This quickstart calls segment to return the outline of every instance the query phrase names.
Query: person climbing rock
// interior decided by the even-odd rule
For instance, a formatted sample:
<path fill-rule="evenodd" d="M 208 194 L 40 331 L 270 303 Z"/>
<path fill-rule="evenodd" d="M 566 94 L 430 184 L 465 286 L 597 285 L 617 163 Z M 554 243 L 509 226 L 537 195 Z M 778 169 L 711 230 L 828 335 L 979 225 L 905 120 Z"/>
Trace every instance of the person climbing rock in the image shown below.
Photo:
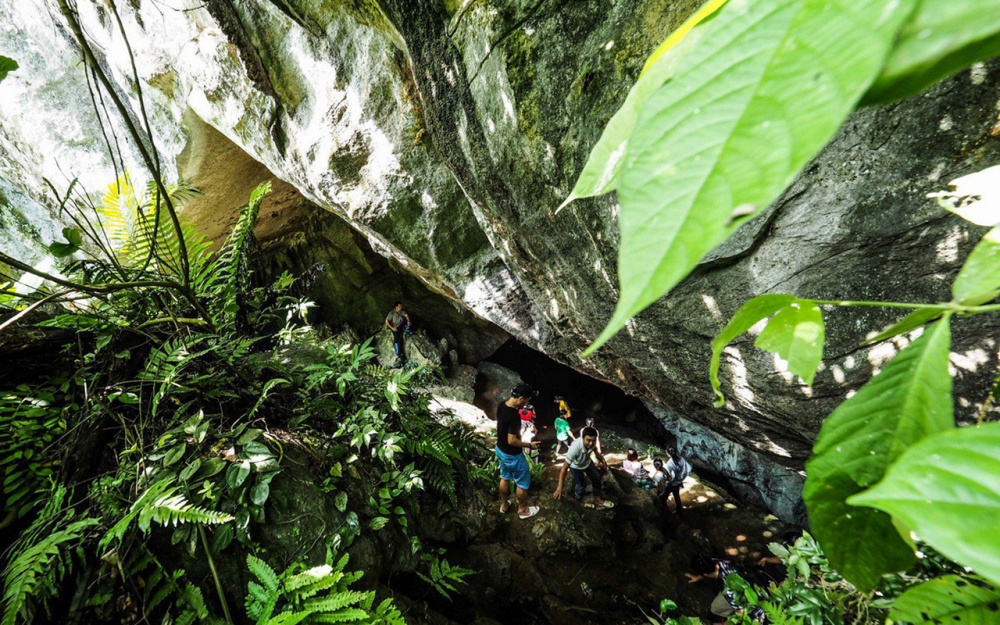
<path fill-rule="evenodd" d="M 393 341 L 397 359 L 396 366 L 400 366 L 405 363 L 404 334 L 409 332 L 411 325 L 410 318 L 408 313 L 403 306 L 402 302 L 396 301 L 392 309 L 387 315 L 385 322 L 386 326 L 390 329 L 393 335 Z"/>
<path fill-rule="evenodd" d="M 519 518 L 526 519 L 537 514 L 539 507 L 527 505 L 527 493 L 530 487 L 530 468 L 523 451 L 524 447 L 533 450 L 538 449 L 539 445 L 538 441 L 526 442 L 521 439 L 521 421 L 518 410 L 524 407 L 538 393 L 529 385 L 520 382 L 512 391 L 509 398 L 497 408 L 497 438 L 495 453 L 500 465 L 500 481 L 499 485 L 501 514 L 509 509 L 510 482 L 515 482 L 518 507 L 517 512 Z"/>
<path fill-rule="evenodd" d="M 572 472 L 574 483 L 574 498 L 578 501 L 582 501 L 586 486 L 586 481 L 590 481 L 593 488 L 594 498 L 592 504 L 584 504 L 588 507 L 613 508 L 614 503 L 602 499 L 602 472 L 591 459 L 591 453 L 595 453 L 601 469 L 607 471 L 607 463 L 602 454 L 596 450 L 597 431 L 591 427 L 584 427 L 580 436 L 574 441 L 566 455 L 566 461 L 560 473 L 558 485 L 553 496 L 556 500 L 562 496 L 565 478 L 568 471 Z"/>
<path fill-rule="evenodd" d="M 698 554 L 691 560 L 691 567 L 695 574 L 684 573 L 690 583 L 697 583 L 704 579 L 711 579 L 715 581 L 720 590 L 713 601 L 710 609 L 712 614 L 725 620 L 734 615 L 743 614 L 752 622 L 765 623 L 765 615 L 761 607 L 754 607 L 748 612 L 738 603 L 734 592 L 725 586 L 725 580 L 731 574 L 735 573 L 745 580 L 753 584 L 760 584 L 759 574 L 748 567 L 720 559 L 711 559 L 702 554 Z M 766 581 L 762 584 L 766 588 Z"/>
<path fill-rule="evenodd" d="M 569 441 L 575 438 L 568 420 L 569 414 L 567 410 L 560 410 L 559 414 L 555 420 L 554 425 L 556 432 L 556 439 L 557 441 L 554 454 L 558 457 L 561 453 L 562 448 L 565 444 L 567 451 L 570 446 Z"/>
<path fill-rule="evenodd" d="M 680 494 L 680 489 L 684 481 L 691 474 L 691 465 L 680 455 L 675 447 L 668 447 L 669 458 L 663 472 L 665 479 L 661 481 L 659 495 L 664 511 L 669 510 L 668 498 L 672 494 L 674 499 L 676 512 L 679 517 L 683 517 L 683 509 Z"/>

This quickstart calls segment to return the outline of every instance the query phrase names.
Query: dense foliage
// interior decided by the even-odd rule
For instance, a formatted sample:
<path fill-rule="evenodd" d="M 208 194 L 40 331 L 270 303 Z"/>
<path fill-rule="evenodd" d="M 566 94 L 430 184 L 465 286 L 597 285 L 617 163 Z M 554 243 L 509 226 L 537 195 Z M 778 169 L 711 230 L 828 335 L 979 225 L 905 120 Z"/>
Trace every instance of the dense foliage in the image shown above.
<path fill-rule="evenodd" d="M 252 269 L 253 227 L 268 185 L 256 189 L 227 241 L 216 251 L 188 227 L 180 229 L 187 249 L 191 291 L 202 311 L 168 282 L 180 276 L 181 247 L 173 236 L 140 225 L 153 220 L 155 190 L 137 198 L 126 175 L 110 187 L 97 214 L 110 216 L 108 258 L 71 259 L 87 252 L 68 239 L 57 250 L 67 257 L 63 281 L 85 289 L 145 264 L 137 281 L 164 285 L 122 288 L 72 301 L 72 312 L 52 305 L 34 309 L 43 326 L 71 332 L 51 378 L 5 390 L 0 397 L 0 419 L 12 453 L 3 460 L 5 525 L 14 530 L 31 521 L 9 551 L 4 577 L 4 625 L 30 621 L 41 611 L 53 613 L 53 619 L 130 620 L 168 617 L 180 623 L 243 620 L 229 603 L 245 599 L 224 588 L 215 565 L 220 557 L 245 559 L 256 578 L 246 596 L 246 617 L 260 623 L 403 622 L 390 600 L 375 604 L 375 593 L 348 588 L 361 574 L 345 572 L 346 556 L 333 563 L 333 554 L 348 548 L 361 532 L 395 532 L 421 562 L 418 574 L 446 598 L 470 571 L 448 564 L 437 550 L 425 548 L 408 525 L 425 492 L 433 493 L 435 505 L 456 506 L 459 497 L 482 496 L 474 486 L 487 475 L 467 460 L 484 457 L 483 445 L 468 429 L 439 425 L 428 408 L 428 397 L 412 389 L 435 373 L 420 369 L 386 370 L 374 364 L 374 349 L 343 336 L 323 337 L 307 322 L 311 303 L 296 294 L 305 286 L 286 274 L 273 283 L 261 283 Z M 330 561 L 310 567 L 293 566 L 279 576 L 268 567 L 256 529 L 282 501 L 272 499 L 270 485 L 281 473 L 289 445 L 309 451 L 318 484 L 344 516 L 344 523 L 323 536 Z M 24 310 L 47 295 L 45 286 L 22 296 L 10 294 L 6 306 Z M 371 496 L 352 501 L 350 483 L 369 483 Z M 169 189 L 180 204 L 192 189 Z M 212 585 L 200 584 L 206 571 Z"/>

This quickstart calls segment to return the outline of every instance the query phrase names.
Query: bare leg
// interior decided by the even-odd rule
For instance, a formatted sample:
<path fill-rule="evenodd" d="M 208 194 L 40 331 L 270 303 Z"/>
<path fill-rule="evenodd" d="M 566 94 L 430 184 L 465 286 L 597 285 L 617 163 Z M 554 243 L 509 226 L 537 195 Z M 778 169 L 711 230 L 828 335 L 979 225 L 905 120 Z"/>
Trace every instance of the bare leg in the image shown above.
<path fill-rule="evenodd" d="M 518 506 L 517 510 L 519 514 L 525 514 L 529 511 L 528 508 L 527 501 L 528 491 L 522 489 L 517 486 L 516 491 Z"/>
<path fill-rule="evenodd" d="M 509 501 L 510 489 L 508 480 L 500 480 L 499 488 L 500 494 L 501 513 L 505 513 L 509 507 Z"/>

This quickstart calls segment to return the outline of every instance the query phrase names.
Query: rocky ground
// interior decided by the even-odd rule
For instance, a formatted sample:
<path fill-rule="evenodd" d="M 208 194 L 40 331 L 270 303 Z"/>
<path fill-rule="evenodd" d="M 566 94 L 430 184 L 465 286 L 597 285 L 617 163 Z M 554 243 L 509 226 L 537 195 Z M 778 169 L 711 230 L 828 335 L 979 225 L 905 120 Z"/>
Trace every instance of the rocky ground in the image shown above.
<path fill-rule="evenodd" d="M 792 529 L 770 514 L 740 506 L 727 492 L 696 475 L 689 477 L 681 491 L 685 512 L 683 519 L 659 509 L 652 494 L 636 487 L 620 467 L 628 448 L 636 448 L 651 470 L 653 457 L 666 457 L 666 450 L 639 437 L 635 430 L 623 424 L 602 421 L 599 414 L 578 409 L 570 422 L 578 433 L 588 415 L 596 417 L 603 451 L 612 470 L 605 480 L 606 497 L 617 503 L 613 510 L 587 509 L 568 497 L 555 501 L 553 494 L 563 461 L 553 456 L 554 432 L 550 419 L 540 419 L 539 436 L 544 473 L 532 483 L 528 504 L 540 507 L 539 515 L 527 520 L 518 519 L 513 508 L 501 515 L 497 498 L 492 496 L 479 519 L 483 531 L 466 544 L 448 544 L 448 560 L 477 571 L 459 597 L 450 602 L 427 597 L 435 610 L 458 622 L 492 623 L 646 623 L 643 612 L 654 613 L 664 597 L 676 601 L 684 613 L 705 615 L 717 589 L 710 584 L 689 585 L 684 576 L 695 553 L 752 563 L 768 553 L 766 545 Z M 438 397 L 443 418 L 457 418 L 476 427 L 491 446 L 495 432 L 484 410 L 463 402 Z M 492 403 L 493 384 L 486 386 Z"/>

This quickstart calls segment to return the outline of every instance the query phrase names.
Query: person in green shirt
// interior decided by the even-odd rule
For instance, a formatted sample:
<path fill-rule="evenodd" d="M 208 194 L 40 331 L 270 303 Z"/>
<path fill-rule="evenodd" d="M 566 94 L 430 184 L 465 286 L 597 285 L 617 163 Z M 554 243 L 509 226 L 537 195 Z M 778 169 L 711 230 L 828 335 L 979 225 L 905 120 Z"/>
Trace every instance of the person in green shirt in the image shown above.
<path fill-rule="evenodd" d="M 555 452 L 556 456 L 560 455 L 562 446 L 566 445 L 567 451 L 570 445 L 569 441 L 575 437 L 568 421 L 569 415 L 567 410 L 560 410 L 560 414 L 555 421 L 556 436 L 557 442 Z"/>

